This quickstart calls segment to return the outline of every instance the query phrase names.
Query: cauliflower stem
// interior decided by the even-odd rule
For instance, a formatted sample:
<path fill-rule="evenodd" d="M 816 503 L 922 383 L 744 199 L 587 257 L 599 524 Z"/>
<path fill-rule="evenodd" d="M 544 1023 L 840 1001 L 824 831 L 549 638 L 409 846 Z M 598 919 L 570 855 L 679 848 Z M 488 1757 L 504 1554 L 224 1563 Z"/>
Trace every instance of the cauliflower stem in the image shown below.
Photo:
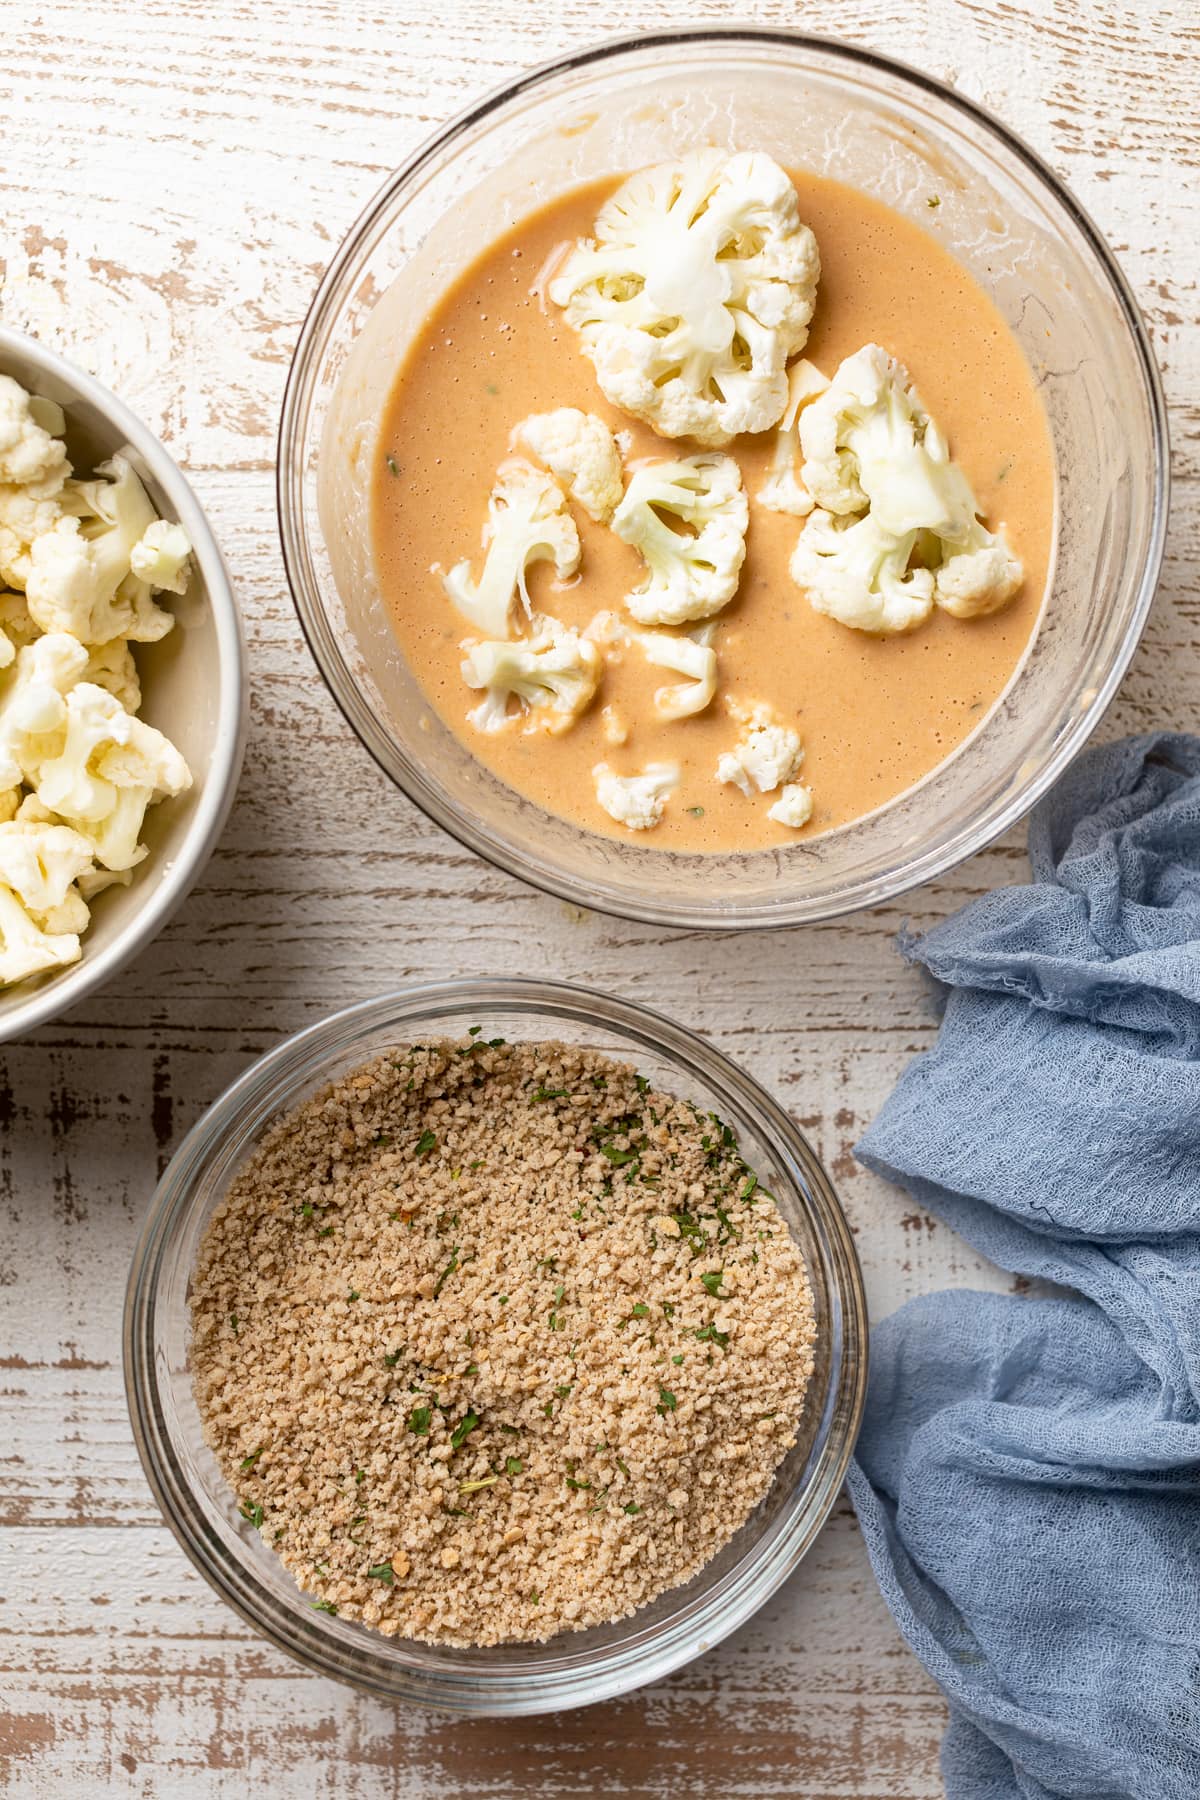
<path fill-rule="evenodd" d="M 684 675 L 685 681 L 657 689 L 654 696 L 654 709 L 657 717 L 664 720 L 676 720 L 695 715 L 705 710 L 715 695 L 717 683 L 717 655 L 709 643 L 698 641 L 702 632 L 707 638 L 711 628 L 705 627 L 695 635 L 678 636 L 664 632 L 637 632 L 632 635 L 649 663 Z"/>
<path fill-rule="evenodd" d="M 579 566 L 580 546 L 577 528 L 566 510 L 564 496 L 553 478 L 523 458 L 513 457 L 501 464 L 488 505 L 488 520 L 484 534 L 485 559 L 479 581 L 473 579 L 469 561 L 460 561 L 443 578 L 445 591 L 466 621 L 492 641 L 511 638 L 513 607 L 519 601 L 527 619 L 533 614 L 525 578 L 529 566 L 540 561 L 552 561 L 559 581 L 573 577 Z"/>
<path fill-rule="evenodd" d="M 797 477 L 796 459 L 799 448 L 797 425 L 800 412 L 821 394 L 829 385 L 826 377 L 808 360 L 801 358 L 792 365 L 788 373 L 789 389 L 787 408 L 776 430 L 774 451 L 768 476 L 758 494 L 759 503 L 771 511 L 803 517 L 810 513 L 814 504 L 813 496 Z"/>

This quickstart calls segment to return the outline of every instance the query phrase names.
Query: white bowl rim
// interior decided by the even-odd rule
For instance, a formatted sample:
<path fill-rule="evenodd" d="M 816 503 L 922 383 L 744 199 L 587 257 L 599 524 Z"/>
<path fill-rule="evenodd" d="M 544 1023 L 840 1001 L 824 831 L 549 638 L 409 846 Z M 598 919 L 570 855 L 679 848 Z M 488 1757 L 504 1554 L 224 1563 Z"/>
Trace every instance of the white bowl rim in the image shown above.
<path fill-rule="evenodd" d="M 81 961 L 54 981 L 0 1014 L 0 1042 L 10 1041 L 49 1021 L 101 987 L 154 939 L 191 888 L 219 838 L 236 794 L 245 745 L 247 704 L 244 639 L 239 611 L 220 547 L 195 494 L 179 466 L 151 430 L 106 387 L 67 358 L 24 333 L 0 325 L 0 374 L 10 356 L 72 387 L 83 400 L 105 416 L 142 459 L 168 499 L 170 510 L 183 526 L 203 576 L 217 637 L 220 681 L 212 756 L 179 851 L 143 904 L 107 947 L 90 954 L 85 936 Z"/>

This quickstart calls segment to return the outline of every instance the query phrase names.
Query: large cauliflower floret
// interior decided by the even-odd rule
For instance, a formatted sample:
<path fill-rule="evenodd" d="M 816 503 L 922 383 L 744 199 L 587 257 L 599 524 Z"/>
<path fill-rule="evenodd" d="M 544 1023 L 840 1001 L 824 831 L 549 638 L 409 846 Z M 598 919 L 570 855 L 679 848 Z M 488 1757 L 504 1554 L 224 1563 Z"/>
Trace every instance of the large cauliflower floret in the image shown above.
<path fill-rule="evenodd" d="M 758 495 L 759 502 L 769 510 L 801 517 L 811 512 L 814 504 L 813 496 L 797 477 L 798 421 L 800 413 L 829 387 L 828 380 L 813 363 L 801 357 L 788 371 L 789 391 L 787 407 L 776 431 L 775 448 L 769 473 Z"/>
<path fill-rule="evenodd" d="M 469 559 L 460 560 L 442 579 L 449 598 L 468 621 L 489 639 L 508 639 L 512 633 L 512 608 L 518 599 L 527 617 L 533 616 L 525 578 L 528 566 L 539 561 L 553 561 L 558 580 L 566 580 L 579 570 L 580 546 L 577 528 L 567 512 L 565 498 L 555 480 L 523 458 L 514 457 L 501 464 L 488 505 L 488 521 L 483 531 L 484 565 L 478 583 L 473 579 Z"/>
<path fill-rule="evenodd" d="M 953 462 L 945 439 L 920 402 L 905 368 L 877 345 L 868 345 L 842 363 L 828 387 L 799 414 L 799 434 L 805 456 L 801 477 L 819 506 L 803 532 L 791 565 L 795 580 L 808 590 L 814 607 L 855 628 L 882 633 L 907 631 L 924 622 L 935 602 L 958 618 L 996 611 L 1016 594 L 1024 574 L 1002 533 L 992 534 L 978 521 L 976 499 L 963 471 Z M 909 569 L 915 551 L 923 567 Z"/>
<path fill-rule="evenodd" d="M 946 537 L 961 538 L 975 516 L 974 498 L 964 476 L 949 457 L 948 446 L 919 401 L 906 368 L 873 343 L 845 359 L 824 391 L 803 412 L 798 426 L 805 457 L 801 477 L 816 504 L 837 515 L 858 514 L 870 508 L 880 526 L 897 536 L 922 528 Z"/>
<path fill-rule="evenodd" d="M 182 756 L 159 731 L 126 713 L 112 694 L 90 682 L 77 681 L 65 698 L 65 720 L 52 750 L 41 756 L 26 776 L 41 806 L 66 822 L 90 842 L 95 859 L 109 870 L 123 871 L 141 861 L 147 852 L 139 839 L 147 807 L 156 799 L 181 793 L 191 786 L 191 774 Z"/>
<path fill-rule="evenodd" d="M 646 421 L 666 437 L 690 436 L 707 445 L 723 445 L 742 432 L 761 432 L 777 422 L 787 403 L 786 364 L 805 344 L 821 267 L 815 237 L 800 220 L 797 193 L 784 171 L 768 155 L 704 149 L 632 175 L 604 205 L 595 222 L 595 238 L 576 245 L 547 289 L 551 301 L 564 309 L 596 371 L 601 389 L 613 404 Z"/>
<path fill-rule="evenodd" d="M 707 619 L 722 609 L 736 592 L 745 553 L 748 507 L 737 463 L 727 455 L 709 454 L 647 464 L 635 471 L 612 521 L 612 531 L 641 552 L 649 571 L 646 583 L 626 597 L 626 606 L 640 624 L 673 625 Z"/>
<path fill-rule="evenodd" d="M 754 794 L 771 792 L 790 782 L 799 769 L 804 755 L 799 734 L 791 728 L 778 723 L 766 705 L 745 709 L 731 705 L 730 709 L 744 727 L 732 751 L 720 754 L 715 775 L 718 781 L 735 785 L 749 798 Z"/>
<path fill-rule="evenodd" d="M 871 512 L 857 518 L 837 518 L 821 508 L 808 518 L 789 563 L 793 580 L 804 590 L 814 609 L 852 628 L 879 635 L 909 632 L 927 621 L 933 606 L 934 578 L 929 569 L 908 567 L 917 536 L 913 531 L 898 539 L 879 526 Z"/>
<path fill-rule="evenodd" d="M 18 652 L 14 667 L 7 673 L 0 697 L 0 789 L 19 787 L 46 756 L 52 754 L 60 739 L 66 720 L 65 698 L 81 678 L 88 661 L 88 650 L 67 634 L 53 633 L 38 638 Z"/>
<path fill-rule="evenodd" d="M 19 383 L 7 376 L 0 375 L 0 484 L 20 486 L 58 482 L 59 487 L 70 472 L 63 437 L 65 422 L 61 409 L 54 403 L 29 394 Z"/>
<path fill-rule="evenodd" d="M 134 557 L 148 565 L 144 539 L 160 522 L 138 477 L 124 457 L 116 456 L 98 467 L 98 479 L 68 484 L 65 501 L 72 509 L 32 543 L 25 589 L 31 616 L 47 632 L 67 631 L 85 644 L 102 644 L 120 636 L 145 643 L 159 640 L 173 628 L 173 616 L 153 603 L 151 582 L 134 573 Z"/>
<path fill-rule="evenodd" d="M 694 635 L 675 636 L 662 632 L 638 632 L 631 634 L 649 663 L 684 675 L 685 681 L 656 689 L 653 702 L 655 713 L 662 720 L 675 721 L 700 713 L 711 703 L 717 687 L 717 659 L 715 651 L 707 640 L 713 628 L 705 627 Z"/>
<path fill-rule="evenodd" d="M 600 417 L 573 407 L 565 407 L 543 414 L 530 415 L 513 429 L 512 439 L 542 461 L 594 521 L 608 522 L 622 498 L 623 478 L 621 455 L 612 433 Z"/>
<path fill-rule="evenodd" d="M 556 734 L 569 728 L 594 697 L 603 662 L 593 641 L 553 619 L 539 616 L 534 619 L 532 636 L 520 641 L 486 641 L 464 645 L 463 678 L 471 688 L 484 690 L 484 700 L 467 716 L 476 729 L 486 732 L 500 731 L 524 714 L 528 721 L 525 729 L 544 729 Z M 510 712 L 510 700 L 518 701 L 517 712 Z"/>
<path fill-rule="evenodd" d="M 679 780 L 680 772 L 678 765 L 657 762 L 648 764 L 642 774 L 620 777 L 605 763 L 596 764 L 592 771 L 598 803 L 613 819 L 632 830 L 649 830 L 660 822 L 667 802 Z"/>

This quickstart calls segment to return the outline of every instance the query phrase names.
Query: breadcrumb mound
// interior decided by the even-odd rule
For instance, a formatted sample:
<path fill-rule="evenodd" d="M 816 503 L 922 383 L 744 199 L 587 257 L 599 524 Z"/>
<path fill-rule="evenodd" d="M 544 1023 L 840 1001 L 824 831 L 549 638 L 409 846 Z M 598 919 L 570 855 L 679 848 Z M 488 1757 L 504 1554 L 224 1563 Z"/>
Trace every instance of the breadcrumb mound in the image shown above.
<path fill-rule="evenodd" d="M 463 1041 L 399 1048 L 342 1077 L 272 1126 L 211 1218 L 192 1279 L 192 1375 L 206 1436 L 245 1516 L 317 1605 L 392 1635 L 458 1646 L 535 1640 L 620 1619 L 693 1576 L 748 1519 L 794 1440 L 813 1366 L 814 1306 L 802 1258 L 772 1197 L 759 1187 L 727 1126 L 599 1053 L 555 1043 L 509 1045 L 473 1034 Z"/>

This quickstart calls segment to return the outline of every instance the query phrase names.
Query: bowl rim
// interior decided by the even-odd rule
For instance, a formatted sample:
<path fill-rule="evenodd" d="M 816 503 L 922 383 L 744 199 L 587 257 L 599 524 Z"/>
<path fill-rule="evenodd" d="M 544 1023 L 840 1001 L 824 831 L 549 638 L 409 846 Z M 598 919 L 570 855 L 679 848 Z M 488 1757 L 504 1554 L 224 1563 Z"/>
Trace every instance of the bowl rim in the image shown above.
<path fill-rule="evenodd" d="M 286 578 L 304 638 L 333 699 L 360 743 L 391 782 L 438 827 L 491 865 L 547 894 L 612 916 L 682 930 L 772 929 L 823 922 L 887 902 L 947 873 L 1018 824 L 1080 754 L 1110 706 L 1140 643 L 1159 581 L 1165 548 L 1170 492 L 1170 444 L 1164 391 L 1149 335 L 1130 284 L 1091 215 L 1042 157 L 988 108 L 902 59 L 844 40 L 782 26 L 714 25 L 622 34 L 540 62 L 490 89 L 431 133 L 382 183 L 346 231 L 319 283 L 301 325 L 285 385 L 277 439 L 276 517 Z M 776 916 L 744 912 L 736 902 L 718 912 L 711 905 L 693 906 L 685 896 L 665 901 L 633 894 L 616 899 L 595 890 L 586 879 L 557 869 L 531 868 L 516 842 L 501 841 L 464 809 L 443 800 L 415 761 L 397 774 L 376 719 L 348 668 L 319 605 L 309 606 L 309 561 L 292 496 L 304 480 L 293 453 L 312 388 L 312 352 L 343 279 L 387 204 L 414 176 L 492 113 L 555 78 L 629 53 L 722 43 L 812 51 L 858 69 L 894 75 L 957 111 L 991 136 L 1036 178 L 1079 231 L 1113 297 L 1133 347 L 1145 394 L 1153 443 L 1152 495 L 1146 550 L 1125 634 L 1085 709 L 1055 744 L 1037 774 L 988 819 L 980 820 L 952 841 L 921 852 L 900 869 L 813 904 L 800 898 L 782 906 Z"/>
<path fill-rule="evenodd" d="M 240 613 L 219 544 L 189 481 L 162 442 L 113 392 L 73 362 L 24 332 L 0 325 L 0 373 L 7 373 L 6 360 L 11 357 L 66 385 L 104 417 L 139 456 L 168 499 L 170 510 L 184 527 L 203 578 L 217 637 L 219 676 L 216 719 L 211 757 L 180 847 L 131 918 L 104 949 L 90 953 L 85 936 L 81 961 L 7 1010 L 0 1006 L 0 1043 L 17 1038 L 52 1019 L 105 984 L 154 939 L 189 892 L 215 846 L 234 801 L 243 761 L 247 722 L 247 694 L 244 638 Z"/>
<path fill-rule="evenodd" d="M 852 1231 L 830 1175 L 805 1135 L 772 1093 L 699 1033 L 639 1001 L 569 983 L 529 978 L 462 978 L 405 985 L 336 1011 L 284 1039 L 235 1079 L 194 1124 L 170 1159 L 147 1208 L 130 1266 L 122 1319 L 123 1377 L 131 1430 L 144 1474 L 166 1523 L 195 1569 L 255 1633 L 315 1672 L 381 1698 L 472 1716 L 521 1716 L 607 1700 L 665 1676 L 715 1645 L 758 1611 L 802 1562 L 837 1502 L 863 1417 L 869 1361 L 869 1323 L 864 1281 Z M 190 1215 L 196 1176 L 255 1110 L 255 1130 L 325 1078 L 310 1054 L 320 1045 L 325 1068 L 371 1027 L 411 1029 L 432 1011 L 518 1009 L 533 1027 L 573 1019 L 651 1044 L 667 1059 L 698 1063 L 708 1083 L 726 1093 L 751 1116 L 801 1192 L 822 1242 L 821 1259 L 831 1296 L 830 1329 L 837 1353 L 831 1364 L 824 1410 L 836 1396 L 840 1438 L 835 1438 L 832 1418 L 824 1427 L 827 1452 L 798 1493 L 808 1496 L 810 1510 L 792 1519 L 728 1593 L 720 1588 L 693 1618 L 674 1622 L 664 1648 L 657 1628 L 646 1643 L 607 1650 L 583 1668 L 514 1676 L 511 1671 L 441 1671 L 432 1679 L 410 1670 L 387 1670 L 369 1648 L 354 1659 L 331 1644 L 315 1613 L 309 1619 L 280 1605 L 259 1614 L 226 1570 L 228 1555 L 204 1522 L 193 1487 L 179 1470 L 164 1419 L 154 1342 L 160 1272 L 174 1232 Z"/>

